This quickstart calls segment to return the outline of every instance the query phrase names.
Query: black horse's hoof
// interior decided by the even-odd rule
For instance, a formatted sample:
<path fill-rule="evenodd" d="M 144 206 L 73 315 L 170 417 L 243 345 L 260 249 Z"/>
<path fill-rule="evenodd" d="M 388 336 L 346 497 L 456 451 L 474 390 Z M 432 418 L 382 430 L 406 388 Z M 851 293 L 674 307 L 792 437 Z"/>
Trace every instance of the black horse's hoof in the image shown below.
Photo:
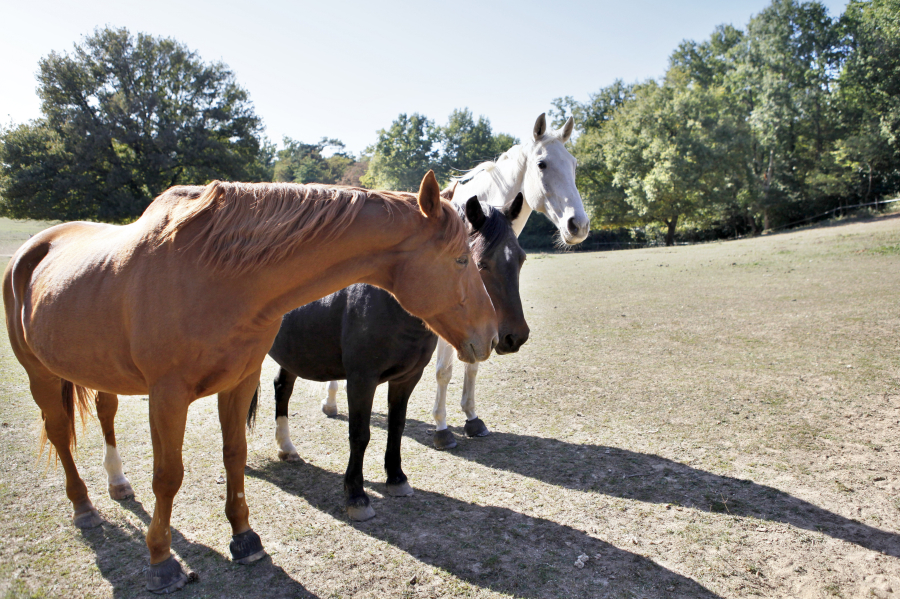
<path fill-rule="evenodd" d="M 230 549 L 233 561 L 240 564 L 249 564 L 263 558 L 266 554 L 262 546 L 260 537 L 251 529 L 239 534 L 233 536 L 230 545 Z"/>
<path fill-rule="evenodd" d="M 188 581 L 188 577 L 174 556 L 170 555 L 169 558 L 157 564 L 151 564 L 147 572 L 147 589 L 151 592 L 157 594 L 166 594 L 174 592 L 183 588 Z"/>
<path fill-rule="evenodd" d="M 439 450 L 452 449 L 457 447 L 457 442 L 452 432 L 448 429 L 438 430 L 434 431 L 433 443 L 434 447 Z"/>
<path fill-rule="evenodd" d="M 480 418 L 476 418 L 466 422 L 464 428 L 465 434 L 469 437 L 483 437 L 491 434 L 489 430 Z"/>

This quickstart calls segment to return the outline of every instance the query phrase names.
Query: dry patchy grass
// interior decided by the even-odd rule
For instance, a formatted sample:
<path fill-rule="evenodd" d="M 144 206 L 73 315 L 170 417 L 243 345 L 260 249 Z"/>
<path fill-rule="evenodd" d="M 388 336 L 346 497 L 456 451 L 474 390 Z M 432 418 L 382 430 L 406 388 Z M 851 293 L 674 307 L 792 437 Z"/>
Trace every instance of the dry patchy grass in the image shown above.
<path fill-rule="evenodd" d="M 529 256 L 521 288 L 533 337 L 519 354 L 493 358 L 480 369 L 478 412 L 495 434 L 481 439 L 461 439 L 458 449 L 441 453 L 430 448 L 433 372 L 430 368 L 410 402 L 403 466 L 417 494 L 403 500 L 384 496 L 385 392 L 379 391 L 365 474 L 378 517 L 368 523 L 350 523 L 343 512 L 342 479 L 348 453 L 345 418 L 327 420 L 318 409 L 323 390 L 298 385 L 291 408 L 295 443 L 305 464 L 284 464 L 275 458 L 271 361 L 265 365 L 260 420 L 250 440 L 247 487 L 252 522 L 272 557 L 251 567 L 228 562 L 229 527 L 223 513 L 221 443 L 213 398 L 192 405 L 185 445 L 186 480 L 175 502 L 173 549 L 201 579 L 180 592 L 183 597 L 848 597 L 887 597 L 900 590 L 900 457 L 896 443 L 900 412 L 899 309 L 900 217 L 887 218 L 703 246 L 607 253 Z M 0 351 L 0 596 L 127 597 L 142 595 L 147 554 L 143 539 L 153 503 L 146 397 L 123 398 L 118 419 L 119 444 L 137 499 L 118 503 L 107 497 L 100 431 L 95 422 L 81 437 L 78 463 L 106 525 L 83 533 L 71 527 L 61 468 L 48 470 L 36 456 L 38 412 L 4 336 Z M 451 393 L 458 398 L 462 368 L 458 365 Z M 462 425 L 462 413 L 451 406 L 451 422 Z M 582 569 L 574 565 L 581 553 L 590 556 Z"/>

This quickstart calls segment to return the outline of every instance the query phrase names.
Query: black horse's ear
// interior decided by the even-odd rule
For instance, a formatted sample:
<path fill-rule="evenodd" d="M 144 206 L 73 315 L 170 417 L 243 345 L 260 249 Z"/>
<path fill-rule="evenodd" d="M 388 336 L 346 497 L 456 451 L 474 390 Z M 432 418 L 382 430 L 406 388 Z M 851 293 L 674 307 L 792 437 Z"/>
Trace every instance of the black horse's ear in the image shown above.
<path fill-rule="evenodd" d="M 514 221 L 519 215 L 523 206 L 524 198 L 523 193 L 519 192 L 516 196 L 510 203 L 503 207 L 502 212 L 510 221 Z"/>
<path fill-rule="evenodd" d="M 487 220 L 477 196 L 472 196 L 466 203 L 465 212 L 467 220 L 476 231 L 481 229 Z"/>

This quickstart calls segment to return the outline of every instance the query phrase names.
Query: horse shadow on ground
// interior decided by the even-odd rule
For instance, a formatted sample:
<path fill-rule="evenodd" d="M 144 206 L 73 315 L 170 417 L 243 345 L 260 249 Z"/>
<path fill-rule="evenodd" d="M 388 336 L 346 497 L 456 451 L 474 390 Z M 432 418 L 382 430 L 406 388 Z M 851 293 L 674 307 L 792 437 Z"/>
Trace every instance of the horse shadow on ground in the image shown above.
<path fill-rule="evenodd" d="M 451 573 L 473 585 L 518 597 L 539 598 L 558 596 L 564 587 L 568 597 L 655 596 L 713 599 L 720 597 L 693 580 L 666 569 L 648 558 L 625 551 L 576 529 L 540 518 L 533 518 L 505 508 L 479 505 L 416 489 L 414 497 L 378 499 L 369 492 L 378 517 L 366 522 L 350 522 L 359 532 L 386 542 L 424 563 Z M 272 484 L 293 495 L 304 497 L 313 507 L 349 523 L 344 507 L 343 474 L 331 472 L 305 462 L 284 462 L 273 460 L 258 467 L 248 467 L 246 474 Z M 583 569 L 576 569 L 574 562 L 582 552 L 590 557 Z M 384 484 L 374 484 L 367 487 L 385 495 Z"/>
<path fill-rule="evenodd" d="M 190 584 L 177 593 L 185 597 L 197 594 L 207 597 L 232 597 L 231 589 L 245 589 L 249 579 L 267 597 L 316 597 L 288 575 L 268 557 L 249 566 L 236 564 L 217 551 L 205 545 L 189 541 L 176 528 L 171 527 L 172 548 L 182 563 L 186 572 L 197 571 L 200 580 Z M 114 598 L 153 597 L 146 590 L 146 571 L 149 564 L 145 538 L 146 529 L 152 518 L 140 502 L 133 498 L 118 503 L 124 508 L 135 514 L 143 523 L 145 528 L 141 529 L 127 522 L 123 524 L 104 522 L 102 526 L 81 531 L 81 539 L 94 550 L 97 567 L 103 577 L 111 584 Z M 275 588 L 285 589 L 283 593 L 267 592 Z"/>
<path fill-rule="evenodd" d="M 895 557 L 900 557 L 900 534 L 876 528 L 832 512 L 773 488 L 746 480 L 713 474 L 659 456 L 599 445 L 575 444 L 548 438 L 498 432 L 484 438 L 466 439 L 462 430 L 452 428 L 459 441 L 459 447 L 451 452 L 461 458 L 569 489 L 588 491 L 639 501 L 689 507 L 700 510 L 783 523 L 797 528 L 813 531 Z M 433 451 L 431 431 L 434 424 L 408 418 L 404 435 Z M 386 416 L 373 413 L 372 424 L 386 429 Z"/>

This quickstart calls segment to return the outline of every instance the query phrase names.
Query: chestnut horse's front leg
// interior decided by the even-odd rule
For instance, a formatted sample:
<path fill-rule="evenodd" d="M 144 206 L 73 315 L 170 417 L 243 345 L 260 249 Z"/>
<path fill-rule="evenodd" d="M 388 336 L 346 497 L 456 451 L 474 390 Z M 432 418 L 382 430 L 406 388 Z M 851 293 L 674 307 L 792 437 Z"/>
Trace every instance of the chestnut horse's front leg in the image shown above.
<path fill-rule="evenodd" d="M 249 564 L 262 558 L 267 554 L 262 546 L 260 538 L 251 528 L 249 522 L 249 510 L 246 502 L 244 484 L 244 473 L 247 457 L 247 449 L 245 423 L 250 405 L 255 393 L 258 393 L 261 367 L 232 389 L 218 394 L 218 406 L 223 438 L 223 459 L 226 472 L 226 500 L 225 513 L 232 527 L 233 536 L 230 546 L 233 561 L 243 564 Z"/>
<path fill-rule="evenodd" d="M 168 593 L 183 587 L 187 581 L 187 576 L 170 551 L 171 543 L 170 521 L 174 498 L 181 486 L 184 472 L 182 457 L 182 449 L 188 408 L 193 398 L 189 392 L 180 385 L 157 384 L 150 388 L 149 401 L 150 428 L 153 447 L 154 469 L 152 485 L 156 500 L 153 517 L 148 529 L 146 541 L 150 554 L 151 565 L 147 572 L 147 589 L 155 593 Z"/>

